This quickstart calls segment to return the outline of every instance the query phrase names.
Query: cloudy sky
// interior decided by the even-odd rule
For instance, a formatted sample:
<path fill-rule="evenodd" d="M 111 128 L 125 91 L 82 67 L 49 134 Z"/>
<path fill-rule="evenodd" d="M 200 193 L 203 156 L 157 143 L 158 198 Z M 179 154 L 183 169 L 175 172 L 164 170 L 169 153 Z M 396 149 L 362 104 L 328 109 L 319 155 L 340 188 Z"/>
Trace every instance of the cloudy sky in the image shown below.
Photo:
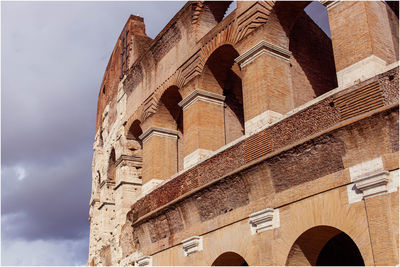
<path fill-rule="evenodd" d="M 186 2 L 6 2 L 2 1 L 1 7 L 1 265 L 86 265 L 88 253 L 89 224 L 87 220 L 91 181 L 92 146 L 95 128 L 97 97 L 102 77 L 110 55 L 123 26 L 131 13 L 145 18 L 147 35 L 154 38 Z M 317 5 L 313 12 L 316 19 L 323 20 L 323 11 Z"/>

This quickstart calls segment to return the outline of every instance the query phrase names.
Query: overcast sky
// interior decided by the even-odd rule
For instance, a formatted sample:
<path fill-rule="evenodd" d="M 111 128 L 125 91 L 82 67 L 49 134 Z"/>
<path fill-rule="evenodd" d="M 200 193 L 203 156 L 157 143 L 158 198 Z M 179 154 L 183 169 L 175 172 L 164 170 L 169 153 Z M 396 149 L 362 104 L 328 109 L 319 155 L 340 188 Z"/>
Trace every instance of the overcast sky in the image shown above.
<path fill-rule="evenodd" d="M 186 2 L 6 2 L 2 1 L 1 6 L 1 195 L 1 239 L 2 265 L 85 265 L 87 260 L 89 229 L 88 217 L 91 177 L 92 146 L 95 130 L 97 96 L 106 65 L 118 37 L 130 14 L 142 16 L 145 20 L 147 34 L 153 39 Z M 324 20 L 325 12 L 317 6 L 314 12 L 316 18 Z"/>

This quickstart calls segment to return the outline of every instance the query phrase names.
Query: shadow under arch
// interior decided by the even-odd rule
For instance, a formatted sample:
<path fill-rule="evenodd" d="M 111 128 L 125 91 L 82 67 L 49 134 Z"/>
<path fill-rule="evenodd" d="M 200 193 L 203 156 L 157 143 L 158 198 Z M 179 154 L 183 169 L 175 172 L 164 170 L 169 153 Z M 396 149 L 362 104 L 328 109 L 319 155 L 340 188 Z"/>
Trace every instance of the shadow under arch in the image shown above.
<path fill-rule="evenodd" d="M 225 252 L 216 258 L 212 264 L 212 266 L 248 266 L 248 264 L 244 258 L 238 254 L 234 252 Z"/>
<path fill-rule="evenodd" d="M 364 266 L 365 264 L 360 252 L 354 241 L 344 232 L 334 227 L 323 225 L 311 228 L 304 232 L 296 239 L 289 252 L 285 266 L 291 266 L 295 265 L 300 266 Z"/>
<path fill-rule="evenodd" d="M 235 60 L 239 55 L 238 51 L 230 44 L 223 44 L 214 50 L 208 58 L 205 64 L 201 75 L 200 88 L 205 91 L 225 96 L 224 116 L 225 130 L 225 144 L 229 143 L 238 138 L 244 135 L 244 120 L 243 97 L 241 71 Z"/>

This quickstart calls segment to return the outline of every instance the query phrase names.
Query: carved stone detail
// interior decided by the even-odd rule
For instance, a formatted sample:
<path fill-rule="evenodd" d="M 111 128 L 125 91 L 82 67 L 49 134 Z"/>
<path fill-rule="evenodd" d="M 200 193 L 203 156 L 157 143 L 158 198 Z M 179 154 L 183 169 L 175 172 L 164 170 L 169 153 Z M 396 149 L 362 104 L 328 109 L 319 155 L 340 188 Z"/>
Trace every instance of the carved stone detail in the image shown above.
<path fill-rule="evenodd" d="M 273 208 L 269 208 L 250 214 L 249 217 L 250 228 L 252 235 L 259 233 L 275 228 L 279 227 L 279 211 L 278 209 L 274 210 Z"/>
<path fill-rule="evenodd" d="M 186 256 L 190 255 L 192 253 L 203 250 L 203 240 L 201 236 L 193 236 L 191 237 L 186 239 L 182 241 L 184 253 L 185 257 Z"/>

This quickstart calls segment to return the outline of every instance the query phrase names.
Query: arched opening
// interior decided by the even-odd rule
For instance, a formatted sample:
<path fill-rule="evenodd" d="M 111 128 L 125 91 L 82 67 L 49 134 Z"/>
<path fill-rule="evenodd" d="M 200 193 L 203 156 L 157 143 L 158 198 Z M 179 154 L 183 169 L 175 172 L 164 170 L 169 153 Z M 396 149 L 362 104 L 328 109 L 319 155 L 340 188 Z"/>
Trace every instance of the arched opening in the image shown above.
<path fill-rule="evenodd" d="M 225 140 L 225 144 L 229 143 L 240 137 L 244 134 L 244 117 L 243 106 L 242 83 L 239 65 L 233 61 L 239 56 L 238 52 L 230 45 L 223 45 L 214 51 L 208 59 L 205 65 L 202 76 L 201 85 L 202 90 L 208 91 L 214 93 L 225 96 L 224 117 Z"/>
<path fill-rule="evenodd" d="M 328 226 L 317 226 L 308 230 L 299 236 L 293 245 L 289 253 L 286 264 L 291 266 L 295 265 L 300 266 L 312 265 L 313 266 L 365 266 L 364 261 L 357 246 L 351 238 L 345 233 L 336 228 Z"/>
<path fill-rule="evenodd" d="M 115 151 L 114 147 L 111 151 L 109 159 L 108 171 L 107 172 L 107 178 L 110 180 L 114 180 L 115 182 L 116 174 L 116 158 Z"/>
<path fill-rule="evenodd" d="M 165 118 L 168 122 L 167 128 L 178 131 L 177 148 L 177 169 L 178 171 L 183 169 L 183 160 L 184 156 L 183 149 L 183 117 L 182 110 L 178 104 L 182 99 L 182 97 L 177 86 L 171 86 L 164 92 L 160 99 L 160 109 L 167 113 L 165 114 Z"/>
<path fill-rule="evenodd" d="M 290 70 L 291 76 L 294 108 L 300 106 L 321 95 L 322 95 L 338 86 L 336 74 L 336 70 L 331 39 L 329 35 L 329 22 L 326 7 L 318 2 L 302 1 L 290 2 L 276 2 L 275 11 L 279 22 L 288 38 L 288 50 L 292 53 L 290 59 Z"/>
<path fill-rule="evenodd" d="M 128 131 L 127 138 L 128 139 L 137 141 L 140 145 L 142 149 L 142 142 L 139 137 L 143 132 L 141 126 L 140 127 L 141 122 L 139 120 L 135 120 L 131 125 Z"/>
<path fill-rule="evenodd" d="M 248 266 L 248 264 L 244 258 L 238 254 L 234 252 L 226 252 L 217 257 L 212 264 L 212 266 Z"/>

